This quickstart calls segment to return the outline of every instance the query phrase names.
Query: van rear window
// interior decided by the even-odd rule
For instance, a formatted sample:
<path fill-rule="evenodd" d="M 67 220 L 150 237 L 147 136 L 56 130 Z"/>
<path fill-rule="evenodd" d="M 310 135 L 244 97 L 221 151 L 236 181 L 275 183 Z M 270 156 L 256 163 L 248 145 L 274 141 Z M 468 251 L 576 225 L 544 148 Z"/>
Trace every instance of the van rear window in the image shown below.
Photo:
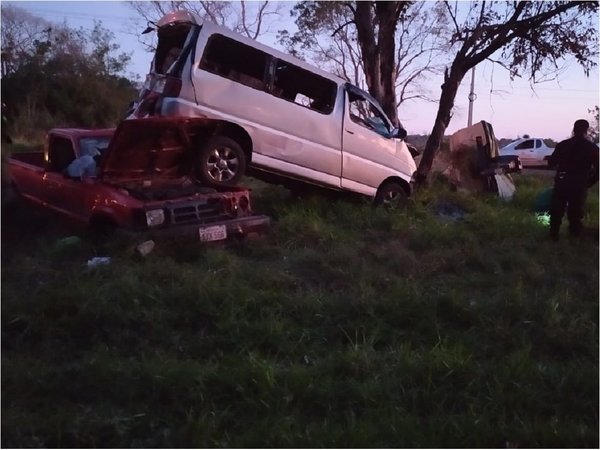
<path fill-rule="evenodd" d="M 275 68 L 275 74 L 272 93 L 277 96 L 325 114 L 331 113 L 335 102 L 335 97 L 337 90 L 337 86 L 334 82 L 285 61 L 277 60 Z"/>
<path fill-rule="evenodd" d="M 219 34 L 215 34 L 210 37 L 205 49 L 202 59 L 200 63 L 200 68 L 259 90 L 264 90 L 265 86 L 264 82 L 267 62 L 267 56 L 264 52 L 231 39 Z"/>

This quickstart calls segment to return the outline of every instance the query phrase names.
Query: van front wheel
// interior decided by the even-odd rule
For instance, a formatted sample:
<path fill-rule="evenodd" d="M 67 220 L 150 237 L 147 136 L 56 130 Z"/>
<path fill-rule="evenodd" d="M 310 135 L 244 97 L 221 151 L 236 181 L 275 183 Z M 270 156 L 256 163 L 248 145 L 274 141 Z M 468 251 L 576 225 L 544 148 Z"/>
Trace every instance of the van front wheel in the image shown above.
<path fill-rule="evenodd" d="M 388 181 L 381 185 L 378 190 L 373 203 L 377 206 L 382 206 L 388 208 L 394 209 L 405 205 L 408 196 L 406 191 L 402 185 L 395 181 Z"/>
<path fill-rule="evenodd" d="M 204 184 L 216 186 L 227 185 L 235 185 L 241 178 L 244 174 L 246 169 L 246 157 L 244 152 L 238 143 L 232 139 L 225 136 L 217 136 L 210 139 L 202 148 L 199 153 L 195 170 L 197 179 Z"/>

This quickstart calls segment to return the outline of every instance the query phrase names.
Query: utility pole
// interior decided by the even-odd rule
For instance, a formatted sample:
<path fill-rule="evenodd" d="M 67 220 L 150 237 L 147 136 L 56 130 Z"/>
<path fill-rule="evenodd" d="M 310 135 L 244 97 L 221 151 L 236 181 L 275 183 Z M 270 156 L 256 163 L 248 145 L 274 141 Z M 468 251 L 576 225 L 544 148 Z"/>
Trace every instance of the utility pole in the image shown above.
<path fill-rule="evenodd" d="M 472 124 L 473 108 L 473 104 L 477 97 L 477 96 L 474 91 L 475 81 L 475 67 L 473 67 L 472 70 L 471 86 L 470 91 L 468 98 L 469 100 L 468 121 L 469 128 Z"/>

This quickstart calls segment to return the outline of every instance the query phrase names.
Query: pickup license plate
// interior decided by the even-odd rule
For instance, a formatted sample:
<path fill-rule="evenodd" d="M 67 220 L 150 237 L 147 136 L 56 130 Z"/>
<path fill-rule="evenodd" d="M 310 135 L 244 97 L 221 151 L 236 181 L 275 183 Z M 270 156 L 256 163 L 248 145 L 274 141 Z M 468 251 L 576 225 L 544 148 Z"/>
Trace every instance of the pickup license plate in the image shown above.
<path fill-rule="evenodd" d="M 215 225 L 217 226 L 203 227 L 199 227 L 199 233 L 200 241 L 205 242 L 223 240 L 227 238 L 227 231 L 225 225 Z"/>

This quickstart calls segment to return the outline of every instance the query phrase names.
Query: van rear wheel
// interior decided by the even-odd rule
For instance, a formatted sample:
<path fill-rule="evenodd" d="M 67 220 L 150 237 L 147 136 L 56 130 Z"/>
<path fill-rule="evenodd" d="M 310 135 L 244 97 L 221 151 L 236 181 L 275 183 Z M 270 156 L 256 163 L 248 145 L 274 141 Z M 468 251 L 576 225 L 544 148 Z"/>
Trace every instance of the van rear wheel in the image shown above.
<path fill-rule="evenodd" d="M 199 153 L 195 170 L 196 178 L 204 184 L 215 186 L 234 185 L 239 181 L 244 174 L 246 169 L 246 156 L 243 150 L 239 144 L 231 138 L 224 136 L 217 136 L 210 139 L 202 148 Z"/>

